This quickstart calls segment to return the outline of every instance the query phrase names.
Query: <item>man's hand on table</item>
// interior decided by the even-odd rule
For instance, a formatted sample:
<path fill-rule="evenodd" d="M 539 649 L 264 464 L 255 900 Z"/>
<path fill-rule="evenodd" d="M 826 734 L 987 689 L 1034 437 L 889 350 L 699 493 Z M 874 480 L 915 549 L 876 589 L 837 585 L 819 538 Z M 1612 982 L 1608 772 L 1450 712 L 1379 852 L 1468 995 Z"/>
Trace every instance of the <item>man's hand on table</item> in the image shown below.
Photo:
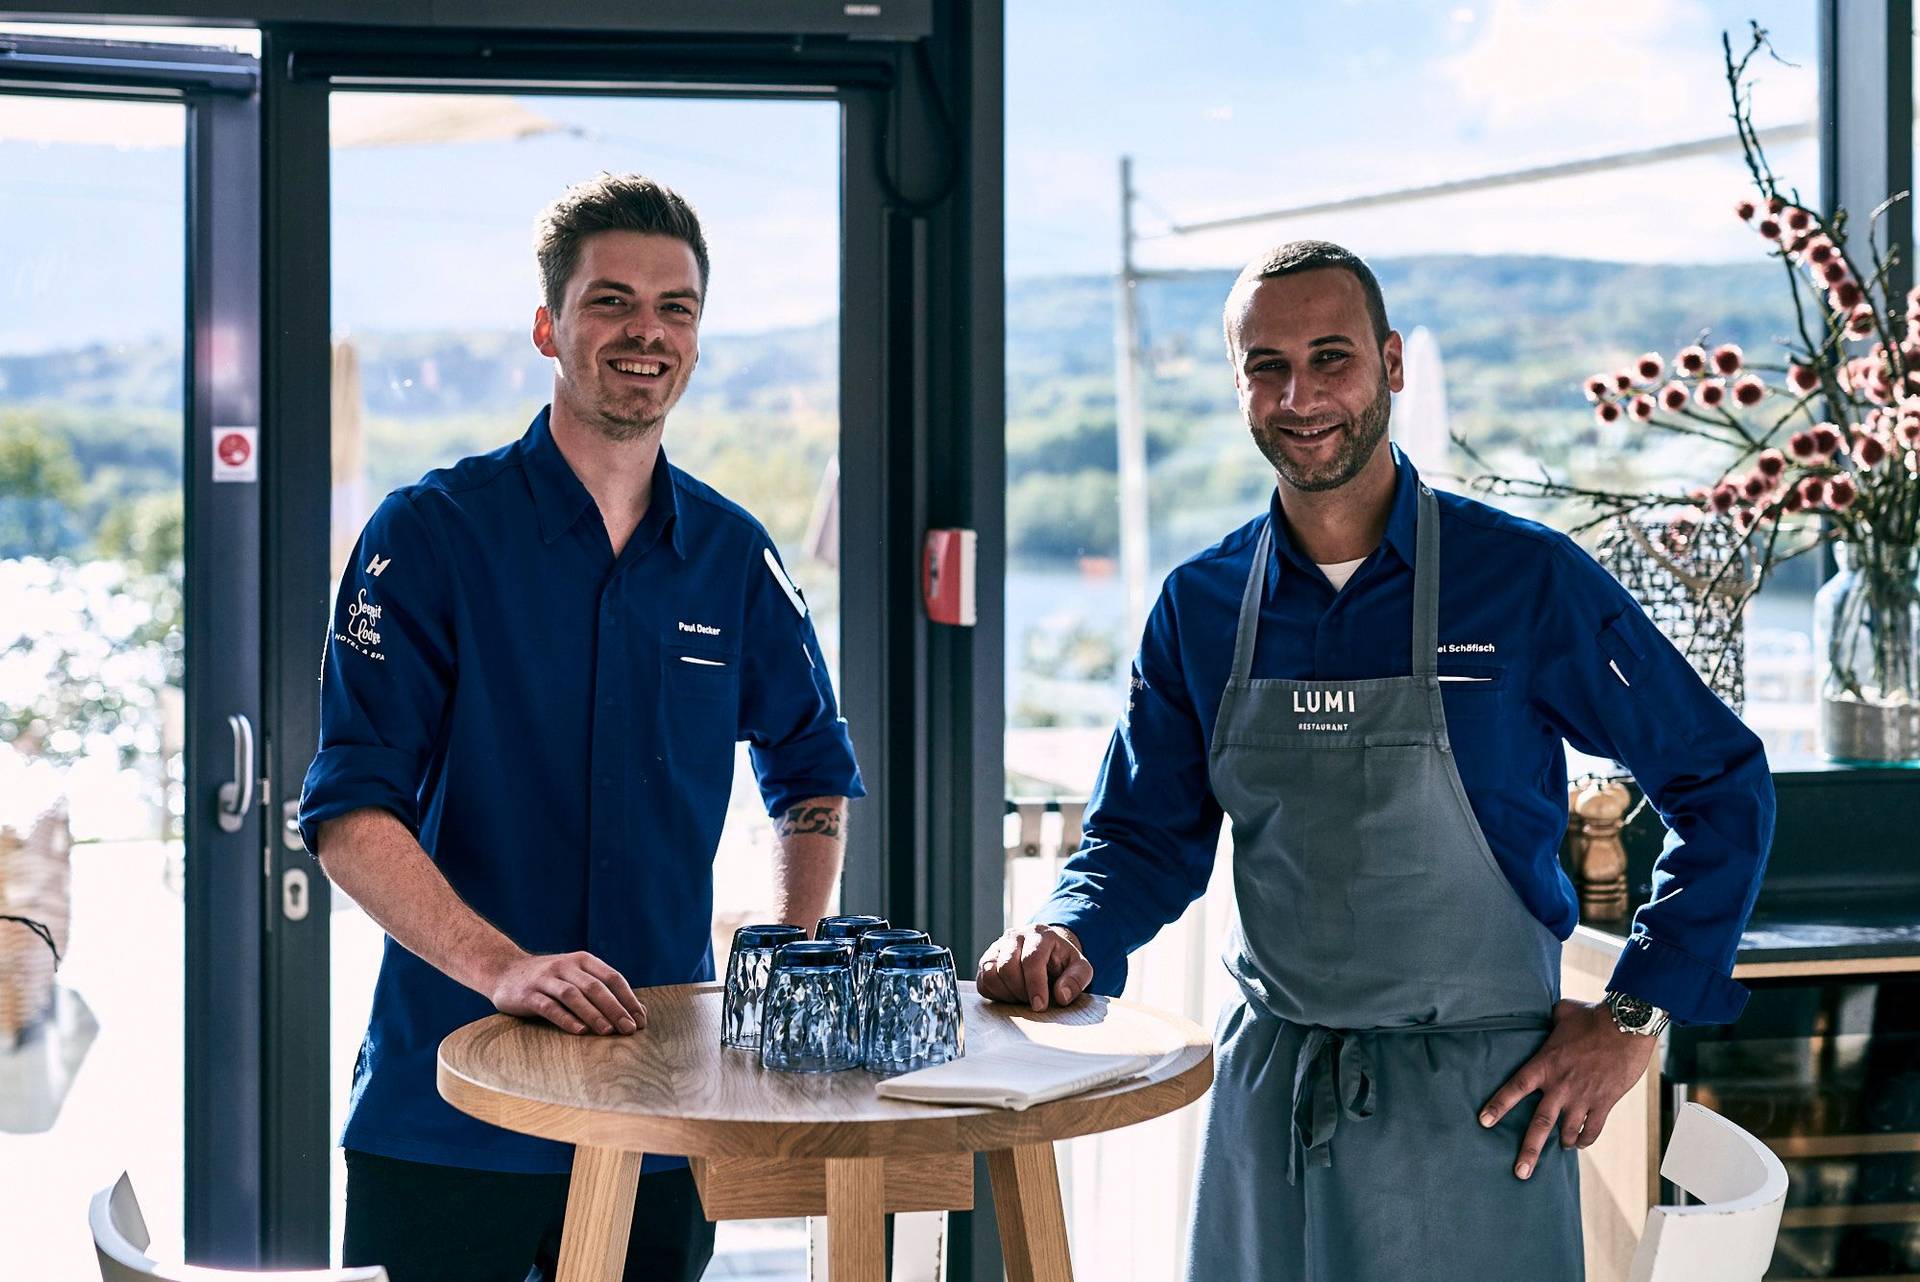
<path fill-rule="evenodd" d="M 1059 925 L 1025 926 L 1005 934 L 985 951 L 979 965 L 976 981 L 980 994 L 994 1001 L 1027 1004 L 1036 1012 L 1071 1004 L 1088 987 L 1094 972 L 1073 932 Z"/>
<path fill-rule="evenodd" d="M 1530 1177 L 1547 1142 L 1557 1125 L 1563 1148 L 1588 1147 L 1597 1139 L 1611 1110 L 1644 1074 L 1657 1038 L 1621 1032 L 1606 1004 L 1561 1000 L 1554 1008 L 1554 1027 L 1543 1047 L 1506 1082 L 1479 1114 L 1482 1126 L 1493 1126 L 1527 1096 L 1539 1091 L 1541 1098 L 1524 1138 L 1514 1173 L 1523 1180 Z"/>
<path fill-rule="evenodd" d="M 630 1034 L 647 1026 L 647 1011 L 623 977 L 610 966 L 588 952 L 522 955 L 504 964 L 487 996 L 501 1013 L 544 1020 L 569 1033 Z"/>

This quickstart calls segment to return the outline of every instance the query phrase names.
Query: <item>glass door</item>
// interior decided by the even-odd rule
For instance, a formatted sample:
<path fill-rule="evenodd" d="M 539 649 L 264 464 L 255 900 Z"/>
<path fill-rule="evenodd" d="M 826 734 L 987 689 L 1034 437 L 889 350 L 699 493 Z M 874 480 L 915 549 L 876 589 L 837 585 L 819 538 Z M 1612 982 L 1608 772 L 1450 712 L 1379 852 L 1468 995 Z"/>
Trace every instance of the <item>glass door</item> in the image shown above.
<path fill-rule="evenodd" d="M 129 1173 L 160 1259 L 248 1265 L 256 1260 L 262 781 L 253 730 L 259 725 L 257 291 L 255 62 L 246 52 L 0 30 L 0 196 L 10 260 L 0 275 L 0 1155 L 0 1235 L 14 1276 L 77 1277 L 96 1269 L 85 1221 L 89 1195 Z"/>
<path fill-rule="evenodd" d="M 554 370 L 528 338 L 541 289 L 531 244 L 536 215 L 568 186 L 604 171 L 646 173 L 686 196 L 698 209 L 713 260 L 697 370 L 665 429 L 664 450 L 673 463 L 752 512 L 767 528 L 808 602 L 838 686 L 839 656 L 838 492 L 841 108 L 832 101 L 471 93 L 335 92 L 330 96 L 331 312 L 329 583 L 337 585 L 363 525 L 384 496 L 431 471 L 515 441 L 552 394 Z M 329 1141 L 339 1136 L 385 938 L 380 928 L 337 889 L 330 902 Z M 724 832 L 714 864 L 714 955 L 722 969 L 733 928 L 771 913 L 774 836 L 742 743 Z M 720 1224 L 716 1269 L 765 1280 L 805 1276 L 805 1228 L 795 1221 Z M 336 1145 L 330 1163 L 332 1247 L 337 1257 L 344 1205 L 344 1161 Z"/>

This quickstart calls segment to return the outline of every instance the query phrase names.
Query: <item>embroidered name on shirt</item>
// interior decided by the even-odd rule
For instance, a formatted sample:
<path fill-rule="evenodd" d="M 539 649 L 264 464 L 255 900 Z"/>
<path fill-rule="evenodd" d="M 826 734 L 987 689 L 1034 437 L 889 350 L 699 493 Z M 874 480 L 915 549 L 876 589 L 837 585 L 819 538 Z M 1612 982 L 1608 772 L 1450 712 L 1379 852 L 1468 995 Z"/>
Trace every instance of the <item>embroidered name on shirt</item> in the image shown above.
<path fill-rule="evenodd" d="M 716 627 L 711 627 L 703 624 L 680 621 L 677 624 L 678 631 L 705 636 L 720 636 L 722 630 Z"/>
<path fill-rule="evenodd" d="M 1450 643 L 1437 646 L 1437 653 L 1444 654 L 1479 653 L 1489 654 L 1496 653 L 1497 649 L 1495 643 L 1478 642 L 1474 643 Z"/>
<path fill-rule="evenodd" d="M 335 639 L 361 655 L 377 661 L 384 661 L 386 657 L 378 648 L 383 635 L 375 629 L 384 612 L 384 607 L 368 602 L 366 588 L 360 588 L 354 601 L 348 603 L 346 612 L 348 620 L 346 632 L 335 632 Z"/>

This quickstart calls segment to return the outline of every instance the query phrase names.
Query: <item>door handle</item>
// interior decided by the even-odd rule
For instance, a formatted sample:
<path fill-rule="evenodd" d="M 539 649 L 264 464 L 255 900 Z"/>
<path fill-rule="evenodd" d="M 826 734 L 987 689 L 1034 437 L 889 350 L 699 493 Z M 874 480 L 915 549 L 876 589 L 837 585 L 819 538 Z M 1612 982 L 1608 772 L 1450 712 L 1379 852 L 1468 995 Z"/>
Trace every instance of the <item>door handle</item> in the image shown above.
<path fill-rule="evenodd" d="M 254 795 L 254 744 L 252 723 L 244 714 L 232 714 L 227 719 L 232 734 L 234 755 L 233 779 L 221 785 L 219 791 L 218 819 L 221 830 L 230 833 L 239 832 L 252 807 Z"/>

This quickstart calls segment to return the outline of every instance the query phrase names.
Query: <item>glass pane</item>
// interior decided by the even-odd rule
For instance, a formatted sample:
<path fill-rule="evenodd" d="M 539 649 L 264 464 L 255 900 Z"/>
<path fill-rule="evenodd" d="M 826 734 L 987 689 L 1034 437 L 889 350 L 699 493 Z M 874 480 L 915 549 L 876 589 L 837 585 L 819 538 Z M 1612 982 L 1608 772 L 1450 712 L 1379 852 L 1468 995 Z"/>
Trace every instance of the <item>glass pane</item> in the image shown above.
<path fill-rule="evenodd" d="M 0 273 L 0 912 L 46 923 L 61 952 L 57 972 L 45 944 L 20 923 L 0 923 L 0 1232 L 10 1277 L 76 1278 L 97 1272 L 85 1214 L 90 1195 L 128 1171 L 153 1234 L 155 1258 L 182 1258 L 183 1182 L 182 509 L 184 249 L 184 109 L 176 106 L 0 95 L 0 206 L 14 253 Z"/>
<path fill-rule="evenodd" d="M 334 390 L 333 580 L 336 584 L 362 525 L 384 495 L 435 468 L 517 439 L 550 395 L 554 371 L 528 338 L 540 291 L 531 241 L 536 214 L 567 186 L 603 171 L 643 171 L 682 192 L 699 210 L 712 258 L 710 298 L 701 324 L 699 367 L 665 431 L 671 461 L 744 506 L 766 525 L 810 604 L 830 668 L 838 674 L 837 514 L 839 238 L 839 109 L 831 103 L 491 96 L 335 94 L 333 98 Z M 743 745 L 715 871 L 715 954 L 721 969 L 734 926 L 769 915 L 773 837 Z M 378 926 L 335 891 L 331 1060 L 336 1136 L 371 998 L 382 939 Z M 797 1223 L 723 1223 L 719 1255 L 767 1280 L 804 1273 L 804 1233 Z M 336 1149 L 334 1227 L 343 1223 L 344 1170 Z"/>
<path fill-rule="evenodd" d="M 1536 458 L 1577 482 L 1665 487 L 1702 480 L 1698 456 L 1655 435 L 1596 429 L 1580 381 L 1655 348 L 1670 356 L 1705 330 L 1755 352 L 1795 327 L 1780 268 L 1731 207 L 1752 186 L 1731 136 L 1720 32 L 1743 46 L 1750 16 L 1769 30 L 1784 63 L 1761 57 L 1753 101 L 1775 171 L 1816 202 L 1814 6 L 1801 0 L 1590 6 L 1493 1 L 1427 6 L 1331 5 L 1282 21 L 1270 5 L 1212 5 L 1170 26 L 1150 3 L 1108 5 L 1096 33 L 1064 6 L 1010 5 L 1007 16 L 1008 786 L 1013 797 L 1072 808 L 1085 799 L 1119 711 L 1142 620 L 1127 606 L 1130 570 L 1151 598 L 1167 571 L 1261 511 L 1275 481 L 1248 438 L 1222 347 L 1221 308 L 1237 268 L 1264 249 L 1294 238 L 1328 238 L 1367 256 L 1380 277 L 1392 322 L 1409 340 L 1409 387 L 1394 405 L 1393 436 L 1446 489 L 1477 468 L 1447 440 L 1456 431 L 1509 474 L 1531 475 Z M 1078 1267 L 1119 1281 L 1179 1276 L 1186 1203 L 1145 1184 L 1129 1193 L 1131 1172 L 1191 1169 L 1194 1118 L 1165 1122 L 1157 1150 L 1133 1132 L 1067 1146 Z M 1776 754 L 1806 746 L 1811 729 L 1810 564 L 1784 572 L 1749 614 L 1748 719 Z M 1232 906 L 1219 859 L 1214 890 L 1134 961 L 1128 993 L 1210 1023 L 1225 981 L 1216 957 Z M 1139 369 L 1147 467 L 1144 508 L 1121 510 L 1116 435 L 1116 280 L 1121 242 L 1119 160 L 1132 156 Z M 1048 817 L 1028 859 L 1017 816 L 1009 818 L 1009 920 L 1025 920 L 1051 885 L 1057 843 Z M 1645 156 L 1435 199 L 1413 189 L 1714 138 L 1725 145 L 1661 162 Z M 1182 230 L 1202 221 L 1358 199 L 1366 202 L 1199 233 Z M 1124 561 L 1123 521 L 1144 533 L 1148 556 L 1137 568 Z M 1248 53 L 1250 40 L 1285 46 L 1284 68 Z"/>

